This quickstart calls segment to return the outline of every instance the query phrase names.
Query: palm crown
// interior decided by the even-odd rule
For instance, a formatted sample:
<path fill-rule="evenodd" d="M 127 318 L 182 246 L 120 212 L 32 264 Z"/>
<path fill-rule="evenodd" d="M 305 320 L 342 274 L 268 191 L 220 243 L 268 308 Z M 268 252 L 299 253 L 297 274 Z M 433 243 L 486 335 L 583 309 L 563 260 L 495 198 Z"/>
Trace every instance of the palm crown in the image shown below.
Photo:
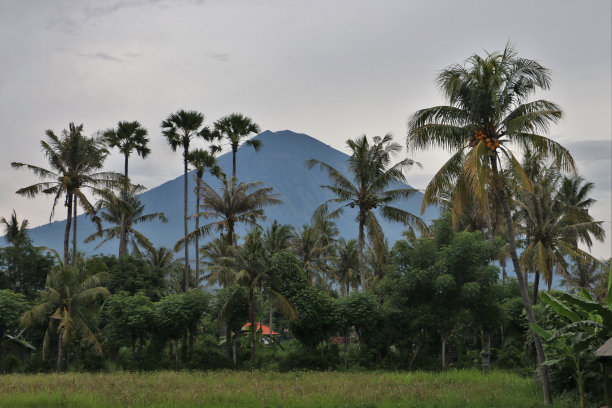
<path fill-rule="evenodd" d="M 410 159 L 404 159 L 394 165 L 390 165 L 392 158 L 400 152 L 401 148 L 397 143 L 393 143 L 391 135 L 386 135 L 382 137 L 374 137 L 371 146 L 365 135 L 355 140 L 350 140 L 346 143 L 353 152 L 348 160 L 348 168 L 353 180 L 346 177 L 339 171 L 328 164 L 315 159 L 310 159 L 306 164 L 311 168 L 318 165 L 321 169 L 328 173 L 332 184 L 321 186 L 335 194 L 336 198 L 331 199 L 324 203 L 318 208 L 317 212 L 331 218 L 339 217 L 347 207 L 358 208 L 357 220 L 359 225 L 359 235 L 358 240 L 360 272 L 362 289 L 366 288 L 365 272 L 363 256 L 364 235 L 364 227 L 373 246 L 384 245 L 384 234 L 374 212 L 375 209 L 387 220 L 400 222 L 411 228 L 415 227 L 424 228 L 425 225 L 421 219 L 407 211 L 398 208 L 391 205 L 401 199 L 409 198 L 418 191 L 411 188 L 387 189 L 392 183 L 407 182 L 403 172 L 416 163 Z M 340 207 L 328 213 L 328 207 L 330 203 L 342 204 Z"/>

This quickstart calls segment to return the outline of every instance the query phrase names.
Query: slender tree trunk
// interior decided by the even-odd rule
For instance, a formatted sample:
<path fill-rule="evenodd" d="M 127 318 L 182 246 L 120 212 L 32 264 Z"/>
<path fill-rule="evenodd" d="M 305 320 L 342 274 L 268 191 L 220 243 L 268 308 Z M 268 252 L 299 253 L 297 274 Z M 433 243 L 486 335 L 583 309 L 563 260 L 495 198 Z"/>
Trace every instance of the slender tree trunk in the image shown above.
<path fill-rule="evenodd" d="M 238 146 L 233 144 L 232 147 L 232 158 L 233 168 L 232 175 L 235 179 L 236 177 L 237 166 L 236 163 L 236 158 L 237 154 Z"/>
<path fill-rule="evenodd" d="M 188 236 L 188 221 L 187 217 L 188 211 L 188 147 L 185 147 L 184 152 L 184 236 Z M 185 291 L 189 291 L 189 264 L 188 243 L 185 243 L 184 247 L 185 265 Z"/>
<path fill-rule="evenodd" d="M 73 255 L 72 264 L 73 268 L 76 264 L 77 250 L 77 198 L 76 194 L 74 194 L 73 203 Z"/>
<path fill-rule="evenodd" d="M 269 299 L 269 322 L 270 332 L 270 336 L 272 336 L 273 326 L 273 314 L 274 310 L 270 300 L 270 297 Z"/>
<path fill-rule="evenodd" d="M 64 240 L 64 265 L 67 266 L 69 265 L 69 242 L 70 230 L 72 219 L 72 193 L 67 193 L 66 197 L 67 217 L 65 229 Z"/>
<path fill-rule="evenodd" d="M 502 282 L 505 283 L 506 281 L 507 276 L 506 267 L 506 263 L 504 260 L 501 264 L 502 268 Z"/>
<path fill-rule="evenodd" d="M 119 257 L 124 256 L 127 251 L 127 220 L 124 211 L 122 211 L 120 221 L 121 222 L 120 229 L 120 236 Z M 128 156 L 126 153 L 124 156 L 124 182 L 125 184 L 123 188 L 122 195 L 123 200 L 127 199 L 128 183 Z"/>
<path fill-rule="evenodd" d="M 200 269 L 200 257 L 199 238 L 197 233 L 196 233 L 195 240 L 195 287 L 197 288 L 199 287 Z M 199 215 L 198 217 L 199 211 L 200 202 L 199 189 L 199 183 L 204 173 L 196 175 L 197 188 L 196 189 L 196 206 L 195 229 L 197 231 L 199 228 Z"/>
<path fill-rule="evenodd" d="M 365 275 L 365 270 L 363 250 L 364 244 L 364 229 L 365 215 L 360 209 L 359 222 L 358 245 L 358 254 L 359 270 L 362 289 L 363 291 L 367 291 L 367 285 Z"/>
<path fill-rule="evenodd" d="M 536 324 L 536 322 L 532 307 L 528 294 L 527 283 L 524 278 L 524 274 L 520 265 L 516 250 L 514 228 L 506 189 L 502 186 L 497 167 L 496 156 L 491 159 L 492 168 L 496 178 L 500 184 L 498 186 L 504 211 L 504 215 L 506 220 L 510 255 L 519 285 L 522 299 L 526 312 L 528 320 L 530 324 Z M 552 405 L 552 397 L 551 393 L 547 366 L 543 365 L 546 359 L 544 353 L 541 339 L 533 329 L 529 329 L 534 340 L 539 368 L 540 376 L 542 383 L 545 405 Z"/>
<path fill-rule="evenodd" d="M 534 305 L 536 305 L 538 301 L 539 288 L 540 274 L 540 273 L 536 268 L 535 273 L 534 282 L 533 286 L 532 303 Z"/>
<path fill-rule="evenodd" d="M 483 346 L 483 350 L 481 354 L 482 362 L 482 368 L 485 375 L 488 375 L 490 371 L 490 362 L 491 350 L 490 345 L 491 341 L 490 334 L 486 334 L 486 342 Z"/>
<path fill-rule="evenodd" d="M 348 365 L 347 354 L 348 342 L 349 338 L 348 329 L 344 331 L 344 340 L 343 338 L 344 344 L 344 365 L 345 369 L 346 369 Z"/>
<path fill-rule="evenodd" d="M 251 356 L 251 363 L 254 364 L 255 362 L 257 341 L 256 340 L 257 329 L 256 324 L 255 302 L 254 297 L 254 293 L 253 288 L 249 288 L 249 316 L 251 323 L 251 339 L 252 343 Z"/>
<path fill-rule="evenodd" d="M 237 341 L 235 340 L 230 344 L 231 348 L 231 355 L 234 367 L 236 367 L 237 363 Z M 227 344 L 229 344 L 228 342 Z"/>
<path fill-rule="evenodd" d="M 59 330 L 58 343 L 58 353 L 56 365 L 56 372 L 59 373 L 61 372 L 63 357 L 62 336 L 65 329 L 63 328 Z"/>
<path fill-rule="evenodd" d="M 446 368 L 446 341 L 447 339 L 445 334 L 443 333 L 442 332 L 441 337 L 442 346 L 441 350 L 442 370 L 445 370 Z"/>

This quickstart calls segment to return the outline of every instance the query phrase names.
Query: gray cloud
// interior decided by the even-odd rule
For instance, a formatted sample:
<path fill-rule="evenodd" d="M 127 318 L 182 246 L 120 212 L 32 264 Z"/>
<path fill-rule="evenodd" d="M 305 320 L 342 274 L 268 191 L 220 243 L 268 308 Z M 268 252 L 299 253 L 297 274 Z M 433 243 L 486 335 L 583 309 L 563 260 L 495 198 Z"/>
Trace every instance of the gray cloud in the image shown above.
<path fill-rule="evenodd" d="M 123 60 L 119 58 L 115 57 L 103 52 L 96 52 L 98 53 L 90 54 L 78 54 L 79 57 L 91 58 L 95 59 L 99 59 L 107 61 L 118 62 L 123 62 Z"/>
<path fill-rule="evenodd" d="M 227 53 L 214 53 L 216 54 L 212 54 L 212 58 L 218 61 L 224 62 L 228 62 L 231 54 Z"/>
<path fill-rule="evenodd" d="M 605 160 L 612 161 L 612 140 L 584 140 L 582 141 L 568 142 L 563 144 L 570 152 L 576 160 L 586 160 L 590 161 L 595 160 Z"/>

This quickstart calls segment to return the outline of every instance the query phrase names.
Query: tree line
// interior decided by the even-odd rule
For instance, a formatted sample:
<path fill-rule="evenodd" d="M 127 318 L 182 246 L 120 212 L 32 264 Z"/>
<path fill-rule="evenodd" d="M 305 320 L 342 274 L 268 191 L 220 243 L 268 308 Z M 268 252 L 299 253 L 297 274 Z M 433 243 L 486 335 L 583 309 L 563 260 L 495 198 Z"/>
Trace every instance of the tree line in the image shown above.
<path fill-rule="evenodd" d="M 102 354 L 115 364 L 140 368 L 248 366 L 329 368 L 353 365 L 402 369 L 458 367 L 476 365 L 513 368 L 537 366 L 546 404 L 552 403 L 552 392 L 572 386 L 549 376 L 548 367 L 559 370 L 550 357 L 562 348 L 548 330 L 562 330 L 567 313 L 555 316 L 553 275 L 558 273 L 569 291 L 582 293 L 564 306 L 579 314 L 592 311 L 577 299 L 605 303 L 608 290 L 608 265 L 578 247 L 605 238 L 602 226 L 590 214 L 592 184 L 579 177 L 570 151 L 544 135 L 563 113 L 553 101 L 529 100 L 536 90 L 550 88 L 550 72 L 535 61 L 519 58 L 509 45 L 503 52 L 471 57 L 440 72 L 437 81 L 449 105 L 421 109 L 409 117 L 406 143 L 410 152 L 439 146 L 453 153 L 425 188 L 423 206 L 439 205 L 442 216 L 429 226 L 415 214 L 397 208 L 395 204 L 417 193 L 413 188 L 396 188 L 416 161 L 399 157 L 402 147 L 389 136 L 347 140 L 350 151 L 346 174 L 315 157 L 306 163 L 327 173 L 333 198 L 317 207 L 310 223 L 298 228 L 273 222 L 264 230 L 265 208 L 282 202 L 272 187 L 238 181 L 236 151 L 246 137 L 261 130 L 253 120 L 240 114 L 225 116 L 208 129 L 200 112 L 179 110 L 161 123 L 162 133 L 174 151 L 182 147 L 184 176 L 184 235 L 172 249 L 155 247 L 133 226 L 153 219 L 166 220 L 162 213 L 145 214 L 137 195 L 143 188 L 130 183 L 127 163 L 133 151 L 144 158 L 149 154 L 147 132 L 138 122 L 119 122 L 117 127 L 91 137 L 83 136 L 83 126 L 70 125 L 60 138 L 49 130 L 41 144 L 50 169 L 16 162 L 11 166 L 30 169 L 44 181 L 16 191 L 25 196 L 54 195 L 51 217 L 58 201 L 63 198 L 67 213 L 63 257 L 54 258 L 31 244 L 23 221 L 20 226 L 15 214 L 4 222 L 10 246 L 2 250 L 4 270 L 7 303 L 14 302 L 2 330 L 38 329 L 38 344 L 46 358 L 55 343 L 56 371 L 70 365 L 70 355 L 89 362 L 84 353 Z M 76 224 L 77 204 L 98 224 L 98 232 L 85 239 L 119 240 L 118 256 L 85 258 L 77 251 Z M 357 239 L 340 238 L 334 220 L 345 212 L 354 214 L 358 229 Z M 390 248 L 378 217 L 405 225 L 405 237 Z M 102 171 L 104 159 L 115 146 L 125 157 L 124 174 Z M 603 320 L 586 343 L 589 353 L 577 357 L 586 361 L 612 330 Z M 233 157 L 232 177 L 225 175 L 215 162 L 224 140 L 231 146 Z M 195 169 L 196 208 L 192 215 L 187 207 L 189 166 Z M 274 334 L 264 335 L 262 321 L 268 321 L 270 330 L 294 339 L 288 346 L 276 345 Z M 207 171 L 221 180 L 218 192 L 201 179 Z M 538 305 L 541 278 L 547 286 L 546 305 Z M 220 288 L 214 296 L 201 291 L 204 282 Z M 196 137 L 207 143 L 207 149 L 190 149 Z M 236 234 L 237 223 L 250 227 L 244 238 Z M 91 191 L 100 198 L 97 204 L 90 203 L 84 191 Z M 516 278 L 506 277 L 506 262 L 510 259 Z M 188 254 L 191 243 L 195 249 L 194 273 Z M 601 389 L 594 383 L 586 390 L 601 397 Z M 257 139 L 243 142 L 258 150 L 263 147 Z M 600 374 L 598 384 L 610 388 L 609 380 Z M 584 381 L 576 381 L 580 396 L 584 398 Z M 589 372 L 601 374 L 592 358 Z M 187 220 L 193 216 L 196 229 L 189 231 Z M 71 225 L 74 248 L 69 248 Z M 200 246 L 201 238 L 213 237 Z M 183 259 L 174 257 L 182 249 Z"/>

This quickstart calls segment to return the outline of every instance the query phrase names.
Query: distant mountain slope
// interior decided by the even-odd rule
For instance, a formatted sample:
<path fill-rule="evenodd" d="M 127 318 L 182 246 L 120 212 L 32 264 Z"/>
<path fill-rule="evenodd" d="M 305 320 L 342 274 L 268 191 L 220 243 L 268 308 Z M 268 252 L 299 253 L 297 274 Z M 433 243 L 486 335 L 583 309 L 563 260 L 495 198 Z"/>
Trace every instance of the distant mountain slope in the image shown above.
<path fill-rule="evenodd" d="M 266 131 L 255 137 L 263 142 L 263 147 L 258 154 L 252 149 L 240 147 L 237 159 L 237 176 L 240 181 L 263 181 L 264 185 L 274 187 L 274 192 L 279 193 L 284 204 L 266 208 L 267 223 L 277 220 L 281 223 L 290 224 L 298 228 L 309 222 L 315 208 L 331 197 L 331 193 L 319 186 L 329 183 L 328 176 L 317 168 L 310 170 L 305 165 L 306 160 L 313 158 L 326 162 L 338 169 L 346 169 L 347 155 L 309 136 L 285 130 L 277 132 Z M 145 212 L 164 212 L 169 221 L 165 224 L 154 222 L 139 225 L 138 229 L 148 237 L 156 246 L 163 245 L 171 248 L 183 234 L 183 175 L 142 193 L 140 198 L 145 205 Z M 29 230 L 35 244 L 51 247 L 61 252 L 65 221 L 58 221 Z M 97 243 L 83 244 L 82 240 L 95 231 L 94 225 L 83 214 L 78 219 L 78 227 L 79 249 L 89 253 L 116 253 L 118 249 L 118 242 L 111 242 L 94 251 Z M 349 239 L 357 237 L 356 210 L 349 211 L 336 221 L 342 237 Z M 400 238 L 404 228 L 401 224 L 389 223 L 381 220 L 382 227 L 391 244 Z M 422 194 L 418 193 L 408 201 L 400 203 L 397 206 L 418 215 L 421 207 Z M 218 162 L 226 174 L 231 174 L 232 153 L 226 153 L 218 158 Z M 428 222 L 437 216 L 437 209 L 430 207 L 423 217 Z M 217 188 L 220 182 L 206 175 L 204 180 Z M 194 211 L 195 199 L 191 193 L 189 205 L 190 211 Z M 195 185 L 192 171 L 190 176 L 190 191 Z M 243 234 L 245 229 L 239 229 L 238 233 Z"/>

